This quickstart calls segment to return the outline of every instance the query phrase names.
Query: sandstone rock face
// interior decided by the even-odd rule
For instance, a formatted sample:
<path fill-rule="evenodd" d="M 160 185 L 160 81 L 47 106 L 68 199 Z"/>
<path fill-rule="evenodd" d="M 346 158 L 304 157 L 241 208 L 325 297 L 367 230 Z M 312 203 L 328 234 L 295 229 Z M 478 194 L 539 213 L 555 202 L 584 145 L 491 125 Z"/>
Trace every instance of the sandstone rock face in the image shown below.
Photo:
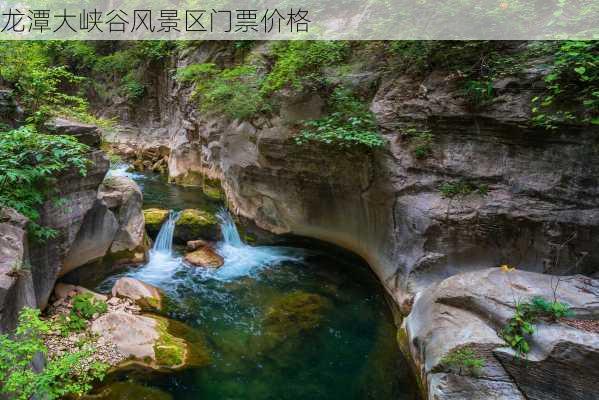
<path fill-rule="evenodd" d="M 533 348 L 525 361 L 516 357 L 514 353 L 498 335 L 514 312 L 514 301 L 529 301 L 536 296 L 553 299 L 553 283 L 550 276 L 523 271 L 503 272 L 496 268 L 457 275 L 447 279 L 417 295 L 410 315 L 404 320 L 400 333 L 403 350 L 412 356 L 416 372 L 421 378 L 425 390 L 432 399 L 461 399 L 466 392 L 480 399 L 592 399 L 596 390 L 592 369 L 599 361 L 599 334 L 578 330 L 563 323 L 537 322 L 535 334 L 529 338 Z M 599 318 L 599 282 L 578 275 L 562 277 L 557 290 L 558 300 L 570 305 L 576 318 Z M 486 364 L 479 376 L 459 375 L 447 370 L 441 361 L 443 357 L 462 346 L 471 346 Z"/>
<path fill-rule="evenodd" d="M 110 177 L 105 179 L 99 189 L 96 200 L 92 208 L 87 214 L 74 242 L 67 255 L 61 274 L 61 276 L 79 267 L 108 257 L 112 262 L 125 263 L 140 263 L 145 261 L 149 244 L 145 234 L 144 216 L 142 210 L 142 194 L 136 183 L 127 177 Z"/>
<path fill-rule="evenodd" d="M 68 172 L 60 177 L 56 195 L 62 202 L 49 201 L 44 204 L 41 210 L 40 224 L 54 229 L 59 232 L 58 236 L 43 243 L 30 247 L 30 256 L 37 303 L 40 307 L 44 308 L 58 276 L 64 273 L 63 264 L 68 253 L 76 239 L 88 212 L 97 204 L 97 190 L 104 178 L 109 166 L 108 160 L 102 151 L 94 150 L 89 154 L 91 163 L 86 176 L 82 177 L 77 171 Z"/>
<path fill-rule="evenodd" d="M 193 266 L 211 268 L 220 268 L 224 263 L 223 258 L 219 255 L 211 248 L 206 246 L 185 255 L 185 261 Z"/>
<path fill-rule="evenodd" d="M 15 328 L 19 311 L 24 307 L 35 307 L 36 301 L 32 278 L 27 255 L 26 234 L 25 228 L 27 219 L 12 209 L 0 207 L 0 332 L 8 332 Z"/>
<path fill-rule="evenodd" d="M 93 148 L 99 148 L 101 141 L 101 136 L 98 126 L 86 124 L 63 118 L 54 118 L 45 124 L 45 126 L 48 130 L 57 134 L 73 136 L 77 138 L 81 142 Z"/>
<path fill-rule="evenodd" d="M 160 311 L 163 307 L 163 296 L 159 289 L 153 286 L 138 280 L 127 277 L 118 279 L 112 289 L 112 295 L 118 297 L 124 297 L 132 300 L 144 310 L 153 311 Z"/>

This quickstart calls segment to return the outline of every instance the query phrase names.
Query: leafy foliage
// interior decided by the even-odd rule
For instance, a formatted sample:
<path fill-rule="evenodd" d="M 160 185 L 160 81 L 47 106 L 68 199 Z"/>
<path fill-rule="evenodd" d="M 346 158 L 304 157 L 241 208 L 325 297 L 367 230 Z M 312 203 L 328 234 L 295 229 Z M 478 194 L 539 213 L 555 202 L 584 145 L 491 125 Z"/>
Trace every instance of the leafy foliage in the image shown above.
<path fill-rule="evenodd" d="M 83 85 L 85 78 L 75 75 L 64 65 L 56 66 L 53 62 L 56 54 L 55 42 L 28 42 L 0 42 L 0 78 L 13 85 L 21 103 L 27 113 L 29 122 L 40 125 L 52 116 L 61 115 L 87 122 L 101 123 L 89 113 L 88 104 L 81 93 L 74 89 Z M 69 49 L 75 49 L 71 45 Z M 77 53 L 77 57 L 82 55 Z"/>
<path fill-rule="evenodd" d="M 76 295 L 73 299 L 71 313 L 88 320 L 91 319 L 94 314 L 104 314 L 107 310 L 107 304 L 103 301 L 96 298 L 90 293 L 84 293 Z"/>
<path fill-rule="evenodd" d="M 567 304 L 557 301 L 549 301 L 544 298 L 540 297 L 534 297 L 531 301 L 530 305 L 533 311 L 537 314 L 542 318 L 548 318 L 555 321 L 559 320 L 561 318 L 572 316 L 572 312 L 570 308 Z"/>
<path fill-rule="evenodd" d="M 182 82 L 195 82 L 194 96 L 198 101 L 200 110 L 207 113 L 222 113 L 233 119 L 246 119 L 260 112 L 268 111 L 270 107 L 268 102 L 260 92 L 260 81 L 255 67 L 246 65 L 220 70 L 213 63 L 191 65 L 177 71 L 177 79 Z"/>
<path fill-rule="evenodd" d="M 90 293 L 77 294 L 73 299 L 71 312 L 68 316 L 62 315 L 57 328 L 63 336 L 67 336 L 72 332 L 79 332 L 83 330 L 87 327 L 87 320 L 91 319 L 96 314 L 102 314 L 106 312 L 108 308 L 106 302 L 97 299 Z"/>
<path fill-rule="evenodd" d="M 23 127 L 19 129 L 6 132 L 0 132 L 0 204 L 15 209 L 30 219 L 30 231 L 36 239 L 45 239 L 53 237 L 56 232 L 42 227 L 37 223 L 40 217 L 38 209 L 44 202 L 52 197 L 54 187 L 53 182 L 57 175 L 70 169 L 76 169 L 81 175 L 85 175 L 89 161 L 86 156 L 89 147 L 79 142 L 72 136 L 39 134 L 33 127 Z"/>
<path fill-rule="evenodd" d="M 273 48 L 274 64 L 264 81 L 261 91 L 267 95 L 286 86 L 299 91 L 303 88 L 304 83 L 309 80 L 318 78 L 318 73 L 322 67 L 336 64 L 342 61 L 345 57 L 349 49 L 349 42 L 339 41 L 293 41 L 277 43 Z"/>
<path fill-rule="evenodd" d="M 300 144 L 310 141 L 316 141 L 347 147 L 358 145 L 370 148 L 377 148 L 383 146 L 384 142 L 377 129 L 377 125 L 373 115 L 366 104 L 353 95 L 351 91 L 341 88 L 337 88 L 329 100 L 331 112 L 323 118 L 304 122 L 300 134 L 295 141 Z"/>
<path fill-rule="evenodd" d="M 530 350 L 530 345 L 527 338 L 535 333 L 534 325 L 540 318 L 548 318 L 555 321 L 556 320 L 571 315 L 570 307 L 567 304 L 556 301 L 549 301 L 541 297 L 535 297 L 529 302 L 517 302 L 515 305 L 515 311 L 514 315 L 507 323 L 500 333 L 501 337 L 514 349 L 519 356 L 526 356 Z"/>
<path fill-rule="evenodd" d="M 470 347 L 466 346 L 460 348 L 454 349 L 442 358 L 440 362 L 444 367 L 456 372 L 459 374 L 464 374 L 476 376 L 479 376 L 486 363 L 484 359 L 480 357 L 478 357 L 474 349 Z"/>
<path fill-rule="evenodd" d="M 422 130 L 415 128 L 409 128 L 402 132 L 403 136 L 408 138 L 411 146 L 412 146 L 414 156 L 419 159 L 424 159 L 432 154 L 432 145 L 434 137 L 430 130 Z"/>
<path fill-rule="evenodd" d="M 86 360 L 91 354 L 92 349 L 86 348 L 47 360 L 45 367 L 41 372 L 33 372 L 32 363 L 38 354 L 47 355 L 47 350 L 41 336 L 50 332 L 50 325 L 39 318 L 40 310 L 24 308 L 20 313 L 18 326 L 12 338 L 6 335 L 0 335 L 0 380 L 2 384 L 0 392 L 12 399 L 19 400 L 28 400 L 33 396 L 51 400 L 58 399 L 67 395 L 82 395 L 90 390 L 94 381 L 103 379 L 108 367 L 104 364 L 96 363 L 86 366 Z"/>
<path fill-rule="evenodd" d="M 590 123 L 599 126 L 599 41 L 566 41 L 559 44 L 554 54 L 553 69 L 546 77 L 547 93 L 533 98 L 533 122 L 548 129 L 557 129 L 560 124 L 567 123 Z"/>

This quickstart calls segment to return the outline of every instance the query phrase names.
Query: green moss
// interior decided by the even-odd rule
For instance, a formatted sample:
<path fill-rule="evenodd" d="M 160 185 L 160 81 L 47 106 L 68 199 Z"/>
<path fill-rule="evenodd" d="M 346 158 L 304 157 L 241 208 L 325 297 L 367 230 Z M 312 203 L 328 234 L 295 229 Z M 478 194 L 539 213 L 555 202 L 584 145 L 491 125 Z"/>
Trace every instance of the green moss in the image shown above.
<path fill-rule="evenodd" d="M 161 225 L 164 223 L 168 216 L 169 212 L 170 211 L 156 208 L 151 208 L 143 210 L 146 228 L 148 232 L 152 234 L 157 233 L 160 229 Z"/>
<path fill-rule="evenodd" d="M 172 400 L 172 396 L 169 394 L 158 389 L 146 386 L 130 381 L 113 383 L 100 389 L 98 394 L 85 396 L 81 399 L 86 400 L 126 400 L 133 399 L 156 400 Z"/>
<path fill-rule="evenodd" d="M 176 224 L 175 231 L 175 236 L 178 240 L 186 242 L 187 241 L 201 239 L 215 240 L 218 232 L 218 221 L 215 215 L 208 211 L 196 209 L 186 209 L 181 214 Z"/>
<path fill-rule="evenodd" d="M 159 338 L 154 345 L 154 349 L 156 362 L 159 366 L 174 368 L 181 367 L 185 362 L 185 358 L 187 350 L 187 345 L 185 340 L 174 336 L 168 331 L 169 321 L 161 318 L 155 318 L 158 323 L 157 327 L 159 334 Z"/>
<path fill-rule="evenodd" d="M 210 363 L 210 356 L 209 351 L 202 336 L 186 325 L 176 321 L 156 316 L 151 316 L 158 322 L 157 329 L 159 333 L 159 337 L 154 346 L 156 361 L 157 366 L 163 368 L 176 368 L 197 367 L 206 365 Z"/>
<path fill-rule="evenodd" d="M 270 307 L 265 316 L 264 321 L 265 333 L 280 339 L 285 339 L 317 328 L 322 320 L 326 309 L 330 307 L 330 302 L 322 296 L 301 291 L 296 291 L 286 295 L 278 300 Z"/>

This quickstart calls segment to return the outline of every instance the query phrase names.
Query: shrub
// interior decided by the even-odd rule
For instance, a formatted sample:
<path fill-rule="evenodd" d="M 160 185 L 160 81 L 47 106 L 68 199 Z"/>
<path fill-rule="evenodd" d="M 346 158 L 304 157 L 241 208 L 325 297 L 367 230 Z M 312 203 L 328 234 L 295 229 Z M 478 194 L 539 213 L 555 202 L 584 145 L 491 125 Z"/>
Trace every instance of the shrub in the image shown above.
<path fill-rule="evenodd" d="M 469 105 L 475 109 L 480 108 L 487 104 L 493 99 L 494 95 L 493 83 L 492 80 L 468 80 L 465 84 L 463 90 L 464 95 Z"/>
<path fill-rule="evenodd" d="M 599 41 L 566 41 L 559 44 L 554 53 L 553 70 L 546 77 L 547 90 L 545 94 L 533 98 L 533 122 L 538 125 L 550 129 L 557 129 L 560 124 L 569 123 L 588 123 L 599 126 Z"/>
<path fill-rule="evenodd" d="M 442 366 L 459 374 L 464 374 L 478 376 L 482 371 L 485 365 L 485 361 L 483 358 L 477 357 L 475 350 L 472 348 L 467 346 L 459 348 L 453 350 L 442 358 L 440 362 Z"/>
<path fill-rule="evenodd" d="M 349 43 L 342 41 L 293 41 L 289 42 L 281 42 L 274 45 L 273 50 L 275 61 L 274 65 L 264 81 L 261 91 L 265 94 L 269 94 L 284 87 L 289 87 L 299 91 L 303 88 L 303 85 L 306 80 L 317 77 L 319 71 L 325 66 L 338 64 L 345 58 L 349 49 Z"/>
<path fill-rule="evenodd" d="M 363 146 L 370 148 L 377 148 L 383 146 L 384 142 L 378 131 L 374 116 L 366 104 L 353 95 L 351 91 L 339 87 L 334 92 L 329 100 L 330 114 L 322 118 L 304 122 L 300 135 L 295 139 L 299 145 L 309 141 L 317 141 L 342 147 Z"/>
<path fill-rule="evenodd" d="M 516 352 L 518 356 L 522 357 L 527 355 L 530 350 L 530 345 L 527 338 L 535 333 L 534 324 L 541 318 L 548 318 L 555 321 L 561 318 L 571 315 L 570 307 L 567 304 L 556 301 L 549 301 L 541 297 L 535 297 L 529 302 L 517 302 L 515 305 L 515 312 L 513 317 L 509 319 L 506 326 L 501 330 L 500 335 Z"/>
<path fill-rule="evenodd" d="M 434 137 L 430 130 L 421 130 L 414 128 L 410 128 L 401 133 L 402 135 L 408 138 L 413 149 L 413 153 L 416 158 L 421 159 L 428 157 L 432 154 L 432 145 Z"/>
<path fill-rule="evenodd" d="M 12 338 L 7 335 L 0 335 L 0 382 L 2 382 L 0 393 L 16 400 L 28 400 L 34 396 L 50 400 L 58 399 L 68 395 L 83 395 L 91 389 L 93 381 L 102 380 L 109 366 L 95 362 L 90 365 L 87 360 L 93 352 L 90 348 L 86 348 L 49 359 L 41 372 L 32 371 L 32 363 L 35 357 L 40 354 L 47 355 L 47 350 L 41 336 L 50 332 L 50 325 L 39 318 L 40 310 L 26 308 L 21 311 L 17 328 Z"/>
<path fill-rule="evenodd" d="M 540 297 L 534 297 L 531 302 L 530 305 L 532 309 L 535 313 L 541 317 L 549 318 L 555 321 L 559 320 L 561 318 L 567 317 L 573 314 L 568 305 L 564 303 L 557 301 L 549 301 L 544 298 Z"/>
<path fill-rule="evenodd" d="M 176 77 L 180 82 L 191 82 L 195 83 L 194 97 L 198 100 L 200 111 L 207 113 L 220 113 L 234 119 L 248 119 L 258 113 L 267 111 L 271 108 L 260 92 L 260 81 L 255 67 L 246 65 L 220 70 L 213 64 L 195 64 L 178 70 Z"/>
<path fill-rule="evenodd" d="M 71 313 L 88 320 L 91 319 L 94 314 L 104 314 L 107 310 L 107 305 L 104 301 L 97 299 L 90 293 L 84 293 L 76 295 L 73 299 Z"/>
<path fill-rule="evenodd" d="M 45 239 L 53 237 L 57 231 L 42 227 L 38 223 L 40 217 L 38 209 L 46 200 L 52 198 L 55 188 L 53 179 L 59 174 L 70 169 L 76 169 L 81 175 L 85 175 L 89 161 L 86 156 L 89 147 L 80 143 L 72 136 L 39 134 L 33 127 L 23 127 L 19 129 L 6 132 L 0 132 L 0 204 L 13 208 L 30 219 L 29 229 L 35 239 Z"/>

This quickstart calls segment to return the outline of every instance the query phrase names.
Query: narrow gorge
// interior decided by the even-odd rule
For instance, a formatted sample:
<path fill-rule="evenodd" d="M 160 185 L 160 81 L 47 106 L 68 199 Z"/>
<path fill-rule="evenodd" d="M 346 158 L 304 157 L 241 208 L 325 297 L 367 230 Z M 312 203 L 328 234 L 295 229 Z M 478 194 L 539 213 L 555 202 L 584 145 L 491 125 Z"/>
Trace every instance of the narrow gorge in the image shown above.
<path fill-rule="evenodd" d="M 39 49 L 49 66 L 65 68 L 83 80 L 66 80 L 54 89 L 85 99 L 85 109 L 67 113 L 62 105 L 40 122 L 18 80 L 3 71 L 11 56 L 0 51 L 0 128 L 3 136 L 29 129 L 84 144 L 84 174 L 75 162 L 43 182 L 53 189 L 29 216 L 0 194 L 0 331 L 14 331 L 22 309 L 40 308 L 43 320 L 61 327 L 43 333 L 50 359 L 66 354 L 80 341 L 87 358 L 104 366 L 102 382 L 90 378 L 84 399 L 263 399 L 591 400 L 598 398 L 599 338 L 599 234 L 599 134 L 596 104 L 565 98 L 542 109 L 557 79 L 565 79 L 561 92 L 597 93 L 597 70 L 577 88 L 564 66 L 564 42 L 202 42 L 76 42 Z M 42 240 L 34 238 L 30 224 L 53 230 Z M 596 69 L 599 51 L 595 42 L 586 42 Z M 11 181 L 0 174 L 0 188 L 7 192 Z M 33 369 L 44 370 L 44 357 L 35 360 Z"/>

